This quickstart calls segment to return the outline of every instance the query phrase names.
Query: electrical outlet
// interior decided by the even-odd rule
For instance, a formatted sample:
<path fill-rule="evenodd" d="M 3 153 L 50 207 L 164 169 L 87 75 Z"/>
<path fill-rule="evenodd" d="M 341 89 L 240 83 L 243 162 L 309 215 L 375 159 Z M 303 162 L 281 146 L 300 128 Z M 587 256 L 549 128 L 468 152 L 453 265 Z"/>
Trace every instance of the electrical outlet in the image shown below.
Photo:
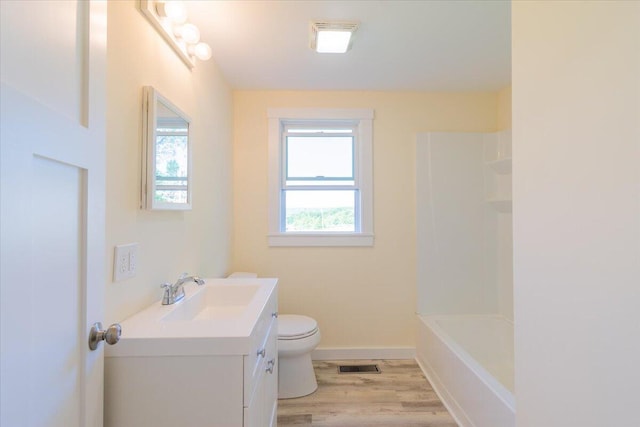
<path fill-rule="evenodd" d="M 130 244 L 115 246 L 114 257 L 113 280 L 119 281 L 136 276 L 137 265 L 138 243 L 132 243 Z"/>
<path fill-rule="evenodd" d="M 136 275 L 137 269 L 137 260 L 138 244 L 132 244 L 129 253 L 129 267 L 128 271 L 131 276 L 129 277 L 134 277 Z"/>

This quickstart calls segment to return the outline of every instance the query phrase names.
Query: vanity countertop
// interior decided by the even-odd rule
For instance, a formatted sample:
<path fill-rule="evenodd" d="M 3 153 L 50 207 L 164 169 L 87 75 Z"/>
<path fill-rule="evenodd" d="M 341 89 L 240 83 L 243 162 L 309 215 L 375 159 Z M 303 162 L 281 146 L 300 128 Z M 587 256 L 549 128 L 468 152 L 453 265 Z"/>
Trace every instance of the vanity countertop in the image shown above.
<path fill-rule="evenodd" d="M 248 354 L 251 350 L 251 336 L 269 301 L 277 296 L 276 292 L 278 278 L 211 278 L 205 279 L 205 285 L 199 286 L 193 282 L 184 285 L 186 297 L 176 304 L 164 305 L 159 301 L 121 322 L 122 334 L 119 342 L 112 346 L 106 346 L 105 353 L 106 357 L 175 356 L 226 355 Z"/>

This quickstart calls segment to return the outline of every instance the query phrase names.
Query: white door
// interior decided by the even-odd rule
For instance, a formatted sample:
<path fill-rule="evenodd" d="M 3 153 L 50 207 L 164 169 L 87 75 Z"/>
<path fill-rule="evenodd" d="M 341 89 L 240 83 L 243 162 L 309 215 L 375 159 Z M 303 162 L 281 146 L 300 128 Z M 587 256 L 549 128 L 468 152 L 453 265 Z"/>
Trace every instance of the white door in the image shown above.
<path fill-rule="evenodd" d="M 102 318 L 105 271 L 104 225 L 105 137 L 106 1 L 58 1 L 0 0 L 0 55 L 1 82 L 0 141 L 1 145 L 0 218 L 1 251 L 0 256 L 0 336 L 1 354 L 0 425 L 8 427 L 102 427 L 103 345 L 90 352 L 87 342 L 90 326 Z"/>

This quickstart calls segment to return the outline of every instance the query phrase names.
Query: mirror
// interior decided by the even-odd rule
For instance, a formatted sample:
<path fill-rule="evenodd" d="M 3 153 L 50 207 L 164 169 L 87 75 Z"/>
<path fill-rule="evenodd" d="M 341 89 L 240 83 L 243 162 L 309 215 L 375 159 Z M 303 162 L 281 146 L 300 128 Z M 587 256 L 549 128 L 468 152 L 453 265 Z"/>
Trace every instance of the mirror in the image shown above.
<path fill-rule="evenodd" d="M 152 87 L 148 86 L 144 88 L 143 103 L 143 153 L 141 208 L 155 210 L 191 210 L 191 153 L 189 137 L 189 131 L 190 119 L 180 110 L 167 99 L 161 95 Z"/>

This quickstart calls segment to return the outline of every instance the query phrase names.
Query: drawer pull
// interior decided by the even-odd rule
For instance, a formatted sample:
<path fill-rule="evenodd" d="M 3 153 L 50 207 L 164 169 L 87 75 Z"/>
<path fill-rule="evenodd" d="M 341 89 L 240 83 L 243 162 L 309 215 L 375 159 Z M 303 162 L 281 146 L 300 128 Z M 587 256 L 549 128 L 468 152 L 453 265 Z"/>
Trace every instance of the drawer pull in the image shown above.
<path fill-rule="evenodd" d="M 278 318 L 278 312 L 276 311 L 277 312 L 273 312 L 272 315 L 273 318 Z"/>
<path fill-rule="evenodd" d="M 270 374 L 273 374 L 275 363 L 275 359 L 272 359 L 268 361 L 266 371 L 267 372 Z"/>
<path fill-rule="evenodd" d="M 266 354 L 266 349 L 264 348 L 262 349 L 257 352 L 257 356 L 260 356 L 264 358 Z"/>

